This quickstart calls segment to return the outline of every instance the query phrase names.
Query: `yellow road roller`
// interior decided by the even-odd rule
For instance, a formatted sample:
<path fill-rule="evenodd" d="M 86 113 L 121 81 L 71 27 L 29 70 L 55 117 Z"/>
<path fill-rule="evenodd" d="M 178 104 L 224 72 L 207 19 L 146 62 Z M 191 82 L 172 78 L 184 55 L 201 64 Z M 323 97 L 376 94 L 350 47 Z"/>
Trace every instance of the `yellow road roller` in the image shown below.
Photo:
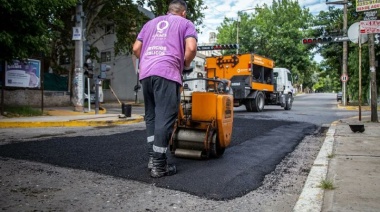
<path fill-rule="evenodd" d="M 198 80 L 205 81 L 205 89 L 194 91 L 186 86 L 183 86 L 181 93 L 181 103 L 169 145 L 171 153 L 178 157 L 197 159 L 206 159 L 212 157 L 219 157 L 224 154 L 225 148 L 229 146 L 231 140 L 233 124 L 233 96 L 229 90 L 230 90 L 228 81 L 212 78 L 194 78 L 192 79 L 184 79 L 184 85 L 188 82 Z"/>

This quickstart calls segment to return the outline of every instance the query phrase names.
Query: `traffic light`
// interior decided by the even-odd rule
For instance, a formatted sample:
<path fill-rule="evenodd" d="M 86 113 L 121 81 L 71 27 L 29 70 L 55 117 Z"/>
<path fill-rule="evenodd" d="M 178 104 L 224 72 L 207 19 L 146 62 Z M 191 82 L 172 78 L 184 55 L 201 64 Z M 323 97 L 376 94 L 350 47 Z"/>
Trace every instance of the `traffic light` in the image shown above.
<path fill-rule="evenodd" d="M 197 51 L 201 51 L 216 50 L 226 50 L 239 49 L 239 45 L 237 44 L 217 44 L 213 46 L 199 46 L 197 47 Z"/>
<path fill-rule="evenodd" d="M 84 64 L 84 75 L 88 77 L 88 78 L 92 78 L 93 76 L 93 64 L 91 59 L 87 59 L 85 63 Z"/>
<path fill-rule="evenodd" d="M 306 38 L 302 39 L 302 43 L 305 44 L 310 44 L 325 43 L 329 43 L 333 41 L 333 37 L 320 37 L 316 38 Z"/>
<path fill-rule="evenodd" d="M 91 46 L 88 41 L 84 41 L 83 44 L 83 46 L 84 58 L 88 58 L 90 56 L 91 52 Z"/>
<path fill-rule="evenodd" d="M 238 49 L 239 47 L 239 45 L 237 44 L 216 44 L 218 45 L 214 45 L 213 48 L 215 50 L 225 50 Z"/>
<path fill-rule="evenodd" d="M 107 72 L 111 70 L 111 67 L 109 65 L 105 64 L 101 64 L 101 66 L 100 71 L 101 71 L 99 76 L 97 77 L 101 79 L 106 79 L 106 72 Z"/>

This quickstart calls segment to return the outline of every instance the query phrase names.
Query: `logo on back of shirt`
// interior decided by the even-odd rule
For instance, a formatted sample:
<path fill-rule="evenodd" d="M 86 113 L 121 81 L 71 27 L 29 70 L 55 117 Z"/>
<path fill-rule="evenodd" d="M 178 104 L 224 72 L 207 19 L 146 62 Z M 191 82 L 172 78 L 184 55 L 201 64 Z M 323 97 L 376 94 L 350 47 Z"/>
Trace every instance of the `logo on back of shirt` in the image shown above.
<path fill-rule="evenodd" d="M 156 25 L 157 32 L 153 37 L 157 39 L 162 39 L 166 38 L 167 34 L 165 32 L 166 30 L 169 26 L 169 22 L 165 20 L 161 21 Z"/>
<path fill-rule="evenodd" d="M 157 25 L 156 27 L 158 32 L 161 33 L 163 33 L 164 30 L 168 28 L 169 24 L 168 21 L 167 21 L 163 20 L 165 21 L 160 21 Z"/>

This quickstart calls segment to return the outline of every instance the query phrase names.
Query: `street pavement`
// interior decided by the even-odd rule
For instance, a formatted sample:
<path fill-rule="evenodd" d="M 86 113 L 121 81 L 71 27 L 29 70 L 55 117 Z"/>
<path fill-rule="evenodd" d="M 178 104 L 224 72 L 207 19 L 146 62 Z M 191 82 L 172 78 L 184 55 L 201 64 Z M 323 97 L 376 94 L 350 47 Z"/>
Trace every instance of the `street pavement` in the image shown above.
<path fill-rule="evenodd" d="M 293 210 L 295 212 L 302 212 L 307 211 L 311 212 L 370 211 L 380 211 L 380 144 L 380 122 L 371 122 L 369 116 L 363 116 L 360 121 L 355 117 L 335 121 L 331 124 L 327 133 L 321 149 L 311 169 L 298 200 Z M 131 103 L 132 109 L 130 117 L 126 117 L 120 110 L 120 114 L 114 113 L 108 113 L 106 107 L 101 107 L 96 115 L 94 110 L 87 112 L 74 112 L 72 107 L 46 108 L 47 116 L 12 118 L 0 116 L 0 129 L 5 128 L 48 127 L 73 127 L 96 126 L 105 126 L 131 124 L 144 121 L 143 113 L 135 114 L 132 108 L 142 106 Z M 365 132 L 353 132 L 349 126 L 355 124 L 364 125 Z M 357 109 L 350 107 L 341 107 L 341 109 Z M 330 189 L 323 188 L 329 185 Z"/>

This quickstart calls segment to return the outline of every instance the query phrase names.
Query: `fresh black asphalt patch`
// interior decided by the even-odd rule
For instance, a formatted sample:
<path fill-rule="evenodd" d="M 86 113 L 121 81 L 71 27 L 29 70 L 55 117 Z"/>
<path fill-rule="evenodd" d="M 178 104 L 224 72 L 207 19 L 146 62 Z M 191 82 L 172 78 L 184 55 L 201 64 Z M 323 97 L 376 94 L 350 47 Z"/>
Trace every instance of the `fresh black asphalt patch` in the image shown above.
<path fill-rule="evenodd" d="M 14 143 L 0 146 L 0 156 L 52 164 L 59 166 L 91 171 L 121 178 L 143 182 L 164 188 L 182 191 L 204 198 L 218 200 L 233 199 L 244 195 L 260 186 L 265 176 L 273 171 L 286 155 L 292 152 L 306 134 L 311 134 L 316 130 L 316 126 L 311 124 L 298 122 L 266 120 L 235 118 L 232 141 L 221 158 L 206 160 L 197 160 L 177 158 L 173 157 L 168 152 L 169 162 L 176 163 L 178 173 L 172 176 L 156 179 L 151 178 L 147 169 L 146 132 L 142 130 L 103 136 L 87 136 L 54 138 L 46 140 Z"/>

